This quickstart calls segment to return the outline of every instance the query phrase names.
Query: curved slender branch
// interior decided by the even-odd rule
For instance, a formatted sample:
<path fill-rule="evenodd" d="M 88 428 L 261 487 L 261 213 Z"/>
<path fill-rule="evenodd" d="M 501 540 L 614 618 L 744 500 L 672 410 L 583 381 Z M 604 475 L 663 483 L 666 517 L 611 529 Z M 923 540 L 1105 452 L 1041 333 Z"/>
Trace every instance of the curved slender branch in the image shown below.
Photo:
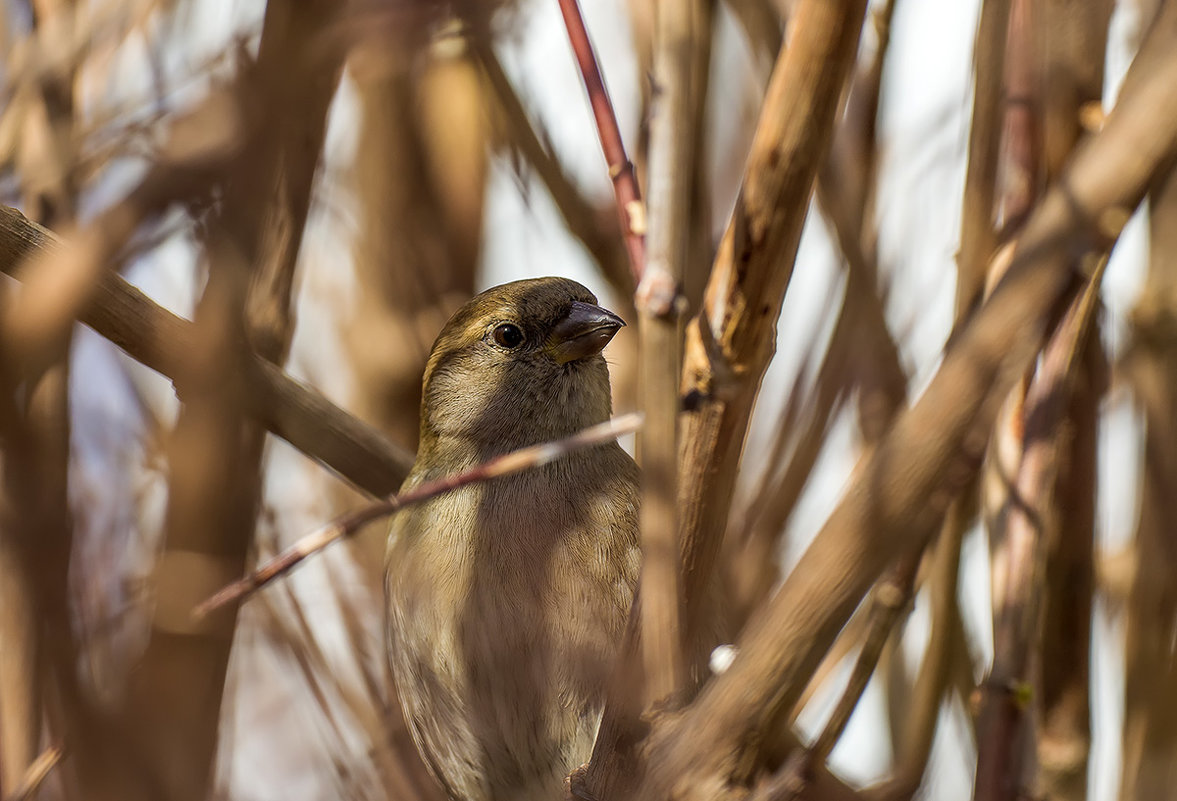
<path fill-rule="evenodd" d="M 193 611 L 193 616 L 199 619 L 228 604 L 239 601 L 279 577 L 287 573 L 307 558 L 339 539 L 353 535 L 368 523 L 410 506 L 473 483 L 485 481 L 546 464 L 577 450 L 611 441 L 620 436 L 637 431 L 641 427 L 642 415 L 631 413 L 588 428 L 570 437 L 519 449 L 492 459 L 466 471 L 422 484 L 404 492 L 353 510 L 303 538 L 244 577 L 228 585 L 198 605 Z"/>

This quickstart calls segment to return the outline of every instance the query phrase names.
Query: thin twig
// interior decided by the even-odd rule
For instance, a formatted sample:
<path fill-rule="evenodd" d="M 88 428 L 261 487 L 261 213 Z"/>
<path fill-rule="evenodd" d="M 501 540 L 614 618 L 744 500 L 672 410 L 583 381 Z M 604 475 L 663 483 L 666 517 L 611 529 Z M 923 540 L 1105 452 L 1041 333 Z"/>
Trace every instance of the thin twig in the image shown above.
<path fill-rule="evenodd" d="M 599 445 L 638 430 L 643 422 L 640 413 L 629 413 L 583 430 L 567 438 L 523 448 L 494 458 L 469 470 L 422 484 L 405 492 L 351 511 L 303 538 L 243 578 L 227 586 L 197 606 L 192 615 L 198 619 L 227 604 L 238 601 L 294 568 L 305 559 L 337 540 L 352 535 L 369 522 L 390 515 L 407 506 L 419 503 L 469 484 L 488 480 L 546 464 L 579 449 Z"/>
<path fill-rule="evenodd" d="M 558 0 L 573 51 L 587 92 L 617 200 L 621 223 L 635 285 L 640 283 L 646 262 L 645 249 L 646 215 L 633 165 L 627 155 L 614 111 L 605 86 L 577 0 Z"/>
<path fill-rule="evenodd" d="M 957 597 L 961 541 L 967 527 L 973 518 L 973 505 L 963 492 L 953 503 L 947 514 L 940 534 L 934 546 L 928 578 L 932 623 L 931 631 L 909 703 L 902 721 L 896 721 L 901 734 L 897 739 L 896 762 L 891 778 L 872 792 L 871 798 L 889 801 L 911 798 L 918 788 L 926 768 L 948 684 L 949 669 L 957 651 L 965 648 L 964 636 L 958 637 L 959 613 Z"/>
<path fill-rule="evenodd" d="M 895 5 L 894 0 L 885 0 L 870 7 L 868 14 L 877 42 L 874 52 L 859 61 L 846 98 L 844 112 L 827 157 L 817 175 L 816 196 L 822 210 L 832 225 L 840 249 L 851 266 L 864 266 L 868 271 L 863 274 L 873 288 L 875 272 L 874 235 L 867 235 L 875 228 L 869 212 L 873 204 L 878 167 L 877 122 L 883 71 L 890 41 L 891 22 Z"/>
<path fill-rule="evenodd" d="M 808 748 L 794 750 L 773 776 L 764 782 L 752 796 L 752 801 L 788 801 L 801 797 L 814 775 L 814 769 L 825 761 L 841 737 L 873 674 L 892 631 L 912 601 L 921 553 L 906 554 L 876 587 L 870 609 L 866 635 L 846 685 L 819 736 Z"/>
<path fill-rule="evenodd" d="M 921 553 L 912 553 L 902 557 L 885 579 L 876 587 L 866 636 L 846 687 L 819 737 L 809 749 L 811 759 L 824 762 L 840 738 L 869 682 L 892 630 L 911 602 L 921 557 Z"/>
<path fill-rule="evenodd" d="M 60 762 L 64 755 L 64 749 L 59 746 L 51 746 L 41 753 L 30 765 L 22 779 L 13 791 L 5 797 L 4 801 L 28 801 L 34 797 L 39 787 Z"/>

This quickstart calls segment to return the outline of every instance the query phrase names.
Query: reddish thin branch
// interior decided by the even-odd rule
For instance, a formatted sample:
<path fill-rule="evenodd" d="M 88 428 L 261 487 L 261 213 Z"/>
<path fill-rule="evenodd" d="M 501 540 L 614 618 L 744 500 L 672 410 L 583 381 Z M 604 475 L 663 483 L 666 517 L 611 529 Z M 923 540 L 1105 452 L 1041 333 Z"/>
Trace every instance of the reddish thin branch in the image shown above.
<path fill-rule="evenodd" d="M 627 155 L 615 114 L 592 47 L 577 0 L 558 0 L 573 51 L 587 92 L 617 200 L 623 234 L 635 285 L 640 282 L 646 261 L 645 250 L 646 215 L 633 165 Z"/>
<path fill-rule="evenodd" d="M 469 470 L 419 485 L 413 489 L 353 510 L 303 538 L 249 574 L 227 586 L 197 606 L 193 611 L 194 618 L 203 618 L 213 611 L 230 603 L 238 601 L 291 570 L 307 558 L 339 539 L 352 535 L 369 522 L 392 514 L 399 510 L 464 486 L 547 464 L 576 450 L 601 444 L 640 429 L 642 418 L 640 414 L 630 413 L 585 429 L 569 437 L 516 450 L 490 460 Z"/>
<path fill-rule="evenodd" d="M 623 298 L 632 290 L 632 278 L 626 266 L 628 259 L 624 254 L 617 221 L 605 206 L 597 206 L 581 193 L 561 163 L 542 141 L 492 47 L 483 35 L 476 35 L 469 38 L 472 51 L 482 68 L 493 97 L 498 107 L 496 116 L 503 129 L 503 134 L 520 153 L 546 188 L 569 231 L 578 239 L 597 263 L 606 280 Z M 618 309 L 619 314 L 628 319 L 625 309 Z"/>

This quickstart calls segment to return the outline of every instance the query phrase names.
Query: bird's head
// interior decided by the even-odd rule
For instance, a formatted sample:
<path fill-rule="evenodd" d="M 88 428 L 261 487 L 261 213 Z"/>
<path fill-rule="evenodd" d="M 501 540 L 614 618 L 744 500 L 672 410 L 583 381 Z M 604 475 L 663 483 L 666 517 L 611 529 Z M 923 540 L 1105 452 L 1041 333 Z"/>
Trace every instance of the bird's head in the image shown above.
<path fill-rule="evenodd" d="M 431 448 L 446 440 L 474 446 L 482 457 L 568 434 L 606 419 L 611 411 L 609 376 L 601 351 L 624 324 L 620 317 L 597 305 L 597 298 L 579 283 L 561 277 L 517 281 L 492 288 L 471 299 L 448 320 L 433 346 L 424 377 L 421 416 L 421 447 Z"/>

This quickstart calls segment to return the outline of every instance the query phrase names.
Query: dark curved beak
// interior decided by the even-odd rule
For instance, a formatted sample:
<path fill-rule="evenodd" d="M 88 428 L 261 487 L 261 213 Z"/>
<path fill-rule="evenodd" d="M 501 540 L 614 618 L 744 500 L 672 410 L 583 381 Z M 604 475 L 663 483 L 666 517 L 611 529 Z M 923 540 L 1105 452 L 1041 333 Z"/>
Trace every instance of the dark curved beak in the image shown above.
<path fill-rule="evenodd" d="M 567 315 L 555 325 L 544 348 L 558 363 L 563 364 L 589 357 L 599 353 L 625 323 L 619 316 L 605 309 L 591 304 L 573 301 Z"/>

